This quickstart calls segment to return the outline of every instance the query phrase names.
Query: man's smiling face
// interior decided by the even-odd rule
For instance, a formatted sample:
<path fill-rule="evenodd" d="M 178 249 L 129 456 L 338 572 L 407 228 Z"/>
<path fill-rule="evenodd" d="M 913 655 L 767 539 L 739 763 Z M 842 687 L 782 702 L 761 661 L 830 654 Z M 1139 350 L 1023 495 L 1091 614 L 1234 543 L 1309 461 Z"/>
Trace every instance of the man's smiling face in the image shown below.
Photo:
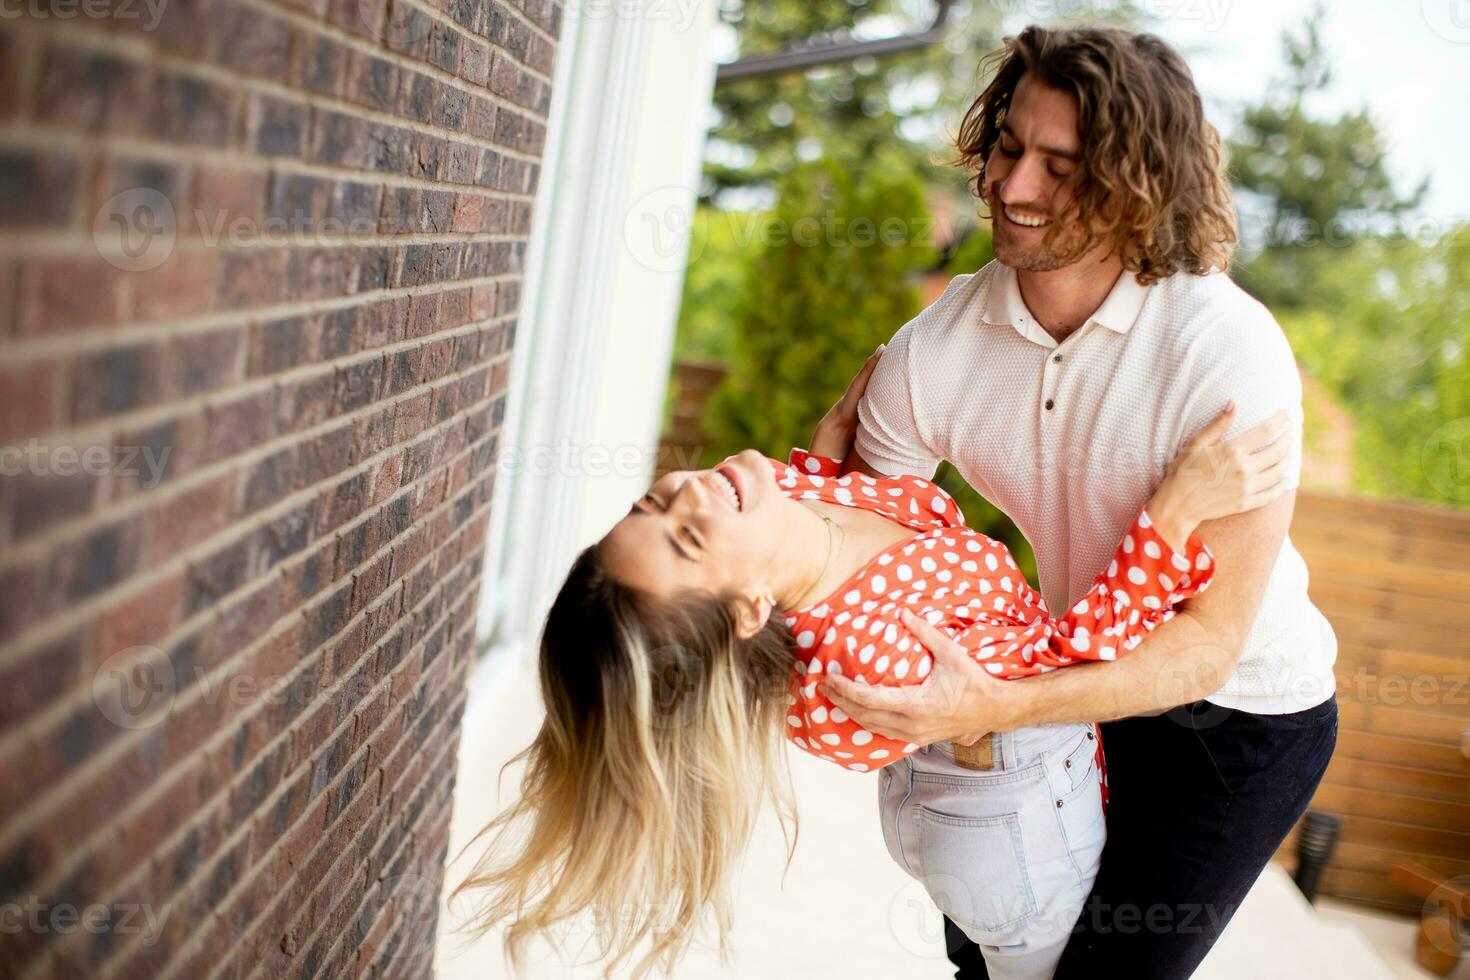
<path fill-rule="evenodd" d="M 1078 215 L 1068 215 L 1081 165 L 1081 145 L 1077 132 L 1078 107 L 1074 95 L 1038 82 L 1028 73 L 1017 84 L 997 142 L 987 161 L 984 180 L 985 197 L 992 214 L 994 255 L 1004 264 L 1019 270 L 1048 271 L 1076 262 L 1087 244 L 1087 229 Z"/>

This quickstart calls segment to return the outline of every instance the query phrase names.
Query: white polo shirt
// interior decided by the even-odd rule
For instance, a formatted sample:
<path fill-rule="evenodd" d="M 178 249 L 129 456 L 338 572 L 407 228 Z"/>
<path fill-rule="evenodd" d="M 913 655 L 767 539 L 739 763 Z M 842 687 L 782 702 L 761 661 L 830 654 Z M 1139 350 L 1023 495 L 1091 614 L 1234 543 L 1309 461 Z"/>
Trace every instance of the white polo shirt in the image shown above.
<path fill-rule="evenodd" d="M 940 460 L 948 459 L 977 491 L 1011 517 L 1036 551 L 1040 591 L 1052 610 L 1064 610 L 1079 598 L 1110 560 L 1127 527 L 1152 495 L 1179 449 L 1234 397 L 1238 416 L 1227 437 L 1236 435 L 1286 407 L 1292 412 L 1288 487 L 1298 487 L 1301 462 L 1301 382 L 1290 346 L 1272 315 L 1224 274 L 1177 274 L 1144 288 L 1126 271 L 1088 322 L 1059 344 L 1030 314 L 1022 299 L 1015 271 L 993 260 L 978 272 L 954 278 L 939 299 L 902 327 L 889 343 L 860 404 L 856 450 L 877 472 L 934 475 Z M 1307 597 L 1307 567 L 1288 536 L 1272 569 L 1266 593 L 1235 671 L 1210 702 L 1257 713 L 1280 714 L 1314 707 L 1332 694 L 1336 639 L 1327 621 Z"/>

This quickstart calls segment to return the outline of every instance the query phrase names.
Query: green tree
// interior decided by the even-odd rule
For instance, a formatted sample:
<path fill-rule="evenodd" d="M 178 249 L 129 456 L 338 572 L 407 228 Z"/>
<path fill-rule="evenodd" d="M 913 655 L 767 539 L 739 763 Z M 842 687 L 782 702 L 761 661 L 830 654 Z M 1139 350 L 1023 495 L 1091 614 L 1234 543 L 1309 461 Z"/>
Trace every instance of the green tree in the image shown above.
<path fill-rule="evenodd" d="M 1427 187 L 1427 181 L 1406 197 L 1398 195 L 1386 168 L 1386 146 L 1365 108 L 1327 118 L 1316 118 L 1310 111 L 1311 100 L 1329 87 L 1333 76 L 1320 33 L 1325 13 L 1319 5 L 1296 32 L 1283 33 L 1285 76 L 1272 85 L 1264 101 L 1245 107 L 1237 138 L 1230 142 L 1232 178 L 1237 188 L 1237 204 L 1246 220 L 1247 244 L 1256 253 L 1236 264 L 1235 275 L 1240 284 L 1272 308 L 1306 308 L 1320 299 L 1304 288 L 1317 281 L 1323 264 L 1335 261 L 1335 253 L 1357 240 L 1374 235 L 1418 206 Z"/>
<path fill-rule="evenodd" d="M 1444 437 L 1446 432 L 1470 435 L 1470 245 L 1470 226 L 1462 226 L 1431 246 L 1404 240 L 1365 239 L 1336 253 L 1334 262 L 1322 268 L 1315 292 L 1335 296 L 1339 301 L 1330 306 L 1290 311 L 1280 318 L 1302 366 L 1351 409 L 1355 426 L 1354 454 L 1357 489 L 1365 493 L 1470 506 L 1470 489 L 1443 472 L 1444 462 L 1435 458 L 1439 443 L 1456 452 L 1462 444 Z"/>
<path fill-rule="evenodd" d="M 898 163 L 879 159 L 860 180 L 829 160 L 800 166 L 780 181 L 780 202 L 758 231 L 761 243 L 728 319 L 734 354 L 729 375 L 705 408 L 704 430 L 712 441 L 707 458 L 714 460 L 749 446 L 775 456 L 806 442 L 816 422 L 839 395 L 867 355 L 920 310 L 920 299 L 913 275 L 933 262 L 934 251 L 927 241 L 928 214 L 920 183 Z"/>

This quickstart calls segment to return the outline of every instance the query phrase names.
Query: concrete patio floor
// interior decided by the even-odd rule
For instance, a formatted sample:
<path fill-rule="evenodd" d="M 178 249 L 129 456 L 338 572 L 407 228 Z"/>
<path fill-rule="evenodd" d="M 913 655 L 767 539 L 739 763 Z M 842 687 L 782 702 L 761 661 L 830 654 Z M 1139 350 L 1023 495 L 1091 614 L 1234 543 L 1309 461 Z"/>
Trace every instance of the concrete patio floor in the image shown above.
<path fill-rule="evenodd" d="M 777 821 L 768 814 L 761 822 L 739 873 L 732 960 L 723 965 L 707 941 L 695 947 L 673 974 L 680 980 L 804 980 L 819 977 L 949 980 L 954 971 L 943 955 L 939 915 L 923 890 L 888 859 L 874 815 L 876 787 L 872 776 L 851 773 L 792 749 L 791 760 L 801 822 L 799 844 L 783 881 L 785 846 Z M 1283 870 L 1274 865 L 1264 874 L 1196 977 L 1200 980 L 1235 980 L 1322 977 L 1338 980 L 1405 980 L 1427 977 L 1411 960 L 1415 922 L 1325 900 L 1309 907 Z M 462 739 L 445 891 L 464 878 L 475 852 L 459 854 L 462 847 L 510 796 L 495 793 L 500 765 L 535 736 L 542 709 L 529 659 L 506 649 L 481 663 L 472 677 Z M 496 934 L 474 942 L 458 933 L 471 901 L 464 899 L 441 909 L 435 967 L 440 980 L 495 980 L 512 977 Z M 537 944 L 524 976 L 537 980 L 579 980 L 604 976 L 586 950 Z M 518 789 L 518 772 L 510 770 L 500 791 L 508 795 Z M 1470 977 L 1464 963 L 1456 977 Z"/>

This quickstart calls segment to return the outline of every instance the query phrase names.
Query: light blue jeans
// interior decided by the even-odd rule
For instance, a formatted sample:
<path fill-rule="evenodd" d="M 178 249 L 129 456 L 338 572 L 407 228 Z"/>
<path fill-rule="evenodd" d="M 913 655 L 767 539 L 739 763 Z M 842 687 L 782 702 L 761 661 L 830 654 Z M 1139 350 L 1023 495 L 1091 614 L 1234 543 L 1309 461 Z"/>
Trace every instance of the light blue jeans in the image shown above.
<path fill-rule="evenodd" d="M 993 736 L 994 769 L 974 770 L 955 764 L 951 742 L 935 743 L 878 771 L 883 835 L 891 857 L 922 885 L 939 908 L 981 948 L 991 980 L 1040 980 L 1051 977 L 1096 876 L 1106 834 L 1095 755 L 1097 744 L 1094 726 L 1068 724 L 1027 728 Z"/>

